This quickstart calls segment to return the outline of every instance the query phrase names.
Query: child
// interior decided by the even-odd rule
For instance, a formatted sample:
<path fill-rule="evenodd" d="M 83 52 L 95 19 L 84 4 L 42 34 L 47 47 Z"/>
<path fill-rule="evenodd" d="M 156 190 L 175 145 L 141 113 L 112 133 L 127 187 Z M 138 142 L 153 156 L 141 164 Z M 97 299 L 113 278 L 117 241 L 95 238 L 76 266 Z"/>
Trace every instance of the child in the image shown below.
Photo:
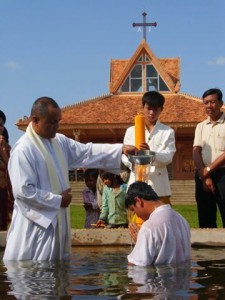
<path fill-rule="evenodd" d="M 99 170 L 99 175 L 98 175 L 96 187 L 97 191 L 97 199 L 98 205 L 100 209 L 101 212 L 102 206 L 102 196 L 104 187 L 104 183 L 101 176 L 104 172 L 103 170 Z"/>
<path fill-rule="evenodd" d="M 102 208 L 99 220 L 97 223 L 97 226 L 108 224 L 106 228 L 115 228 L 122 227 L 127 228 L 128 226 L 127 211 L 125 207 L 125 198 L 127 186 L 123 181 L 120 175 L 116 175 L 108 172 L 104 172 L 101 176 L 105 186 L 103 190 L 102 201 Z"/>
<path fill-rule="evenodd" d="M 100 211 L 97 201 L 96 185 L 97 181 L 98 175 L 99 174 L 97 169 L 87 169 L 84 174 L 85 183 L 87 187 L 83 190 L 83 199 L 84 207 L 86 212 L 85 223 L 84 227 L 87 228 L 92 228 L 94 227 L 90 224 L 95 224 L 98 220 L 99 219 Z"/>

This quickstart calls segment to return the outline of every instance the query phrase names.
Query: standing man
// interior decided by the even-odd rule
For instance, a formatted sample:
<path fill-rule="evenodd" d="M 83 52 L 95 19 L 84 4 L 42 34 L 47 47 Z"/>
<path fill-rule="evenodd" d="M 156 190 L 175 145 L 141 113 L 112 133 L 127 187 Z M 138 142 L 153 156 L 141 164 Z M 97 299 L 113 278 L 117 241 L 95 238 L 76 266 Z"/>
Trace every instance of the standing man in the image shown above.
<path fill-rule="evenodd" d="M 128 263 L 133 265 L 144 266 L 164 264 L 176 264 L 190 259 L 191 255 L 190 230 L 188 223 L 181 215 L 173 210 L 169 204 L 164 204 L 152 188 L 152 187 L 144 182 L 134 182 L 128 189 L 125 201 L 126 207 L 135 213 L 144 221 L 140 229 L 136 224 L 131 223 L 129 226 L 130 232 L 135 244 L 134 248 L 128 256 Z"/>
<path fill-rule="evenodd" d="M 170 203 L 171 190 L 170 187 L 168 174 L 167 170 L 167 166 L 171 163 L 176 150 L 175 143 L 175 138 L 173 129 L 161 123 L 160 123 L 158 119 L 163 109 L 165 99 L 163 95 L 156 91 L 151 91 L 145 93 L 142 98 L 143 115 L 145 119 L 145 137 L 146 141 L 140 145 L 140 150 L 150 150 L 155 152 L 155 160 L 151 169 L 150 179 L 148 183 L 153 187 L 157 194 L 164 203 Z M 135 145 L 135 127 L 133 126 L 128 128 L 125 134 L 124 141 L 125 144 Z M 122 159 L 123 163 L 132 170 L 132 166 L 127 157 L 123 155 Z M 133 171 L 131 171 L 130 178 L 128 184 L 129 185 L 135 181 L 135 175 Z"/>
<path fill-rule="evenodd" d="M 61 119 L 61 111 L 57 103 L 52 99 L 48 97 L 41 97 L 34 102 L 31 112 L 31 121 L 25 133 L 17 142 L 12 150 L 9 162 L 9 173 L 11 180 L 15 202 L 11 225 L 8 232 L 7 239 L 7 243 L 4 255 L 3 260 L 48 260 L 65 259 L 69 256 L 71 249 L 69 210 L 68 208 L 72 198 L 68 180 L 68 169 L 79 168 L 96 168 L 109 169 L 120 168 L 122 153 L 127 154 L 135 151 L 135 147 L 118 144 L 111 145 L 107 144 L 83 144 L 68 138 L 61 134 L 57 134 L 57 130 Z"/>
<path fill-rule="evenodd" d="M 213 88 L 204 92 L 203 96 L 202 96 L 204 108 L 208 118 L 202 122 L 198 124 L 196 128 L 193 149 L 193 158 L 196 168 L 195 183 L 196 181 L 196 200 L 198 209 L 199 227 L 202 228 L 217 228 L 217 204 L 222 218 L 223 226 L 225 228 L 225 115 L 221 110 L 223 103 L 223 95 L 220 89 Z"/>

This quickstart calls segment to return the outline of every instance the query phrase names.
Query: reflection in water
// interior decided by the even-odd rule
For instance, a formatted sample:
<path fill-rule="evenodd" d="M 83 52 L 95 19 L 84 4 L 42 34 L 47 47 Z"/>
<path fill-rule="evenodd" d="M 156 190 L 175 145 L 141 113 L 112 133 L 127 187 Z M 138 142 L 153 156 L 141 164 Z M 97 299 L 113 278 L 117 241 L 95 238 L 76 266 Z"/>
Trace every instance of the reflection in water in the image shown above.
<path fill-rule="evenodd" d="M 225 256 L 224 249 L 199 249 L 192 249 L 192 259 L 191 263 L 185 263 L 175 267 L 173 266 L 144 267 L 128 266 L 126 257 L 130 250 L 126 247 L 107 248 L 101 247 L 97 247 L 91 248 L 73 248 L 74 252 L 70 261 L 64 262 L 33 262 L 29 261 L 19 262 L 9 262 L 6 264 L 0 264 L 0 299 L 77 299 L 139 299 L 186 299 L 225 299 Z M 217 256 L 217 260 L 213 259 Z"/>
<path fill-rule="evenodd" d="M 129 266 L 128 271 L 128 277 L 133 279 L 132 280 L 127 288 L 127 293 L 117 299 L 133 299 L 128 296 L 132 295 L 136 297 L 138 293 L 139 296 L 148 294 L 148 297 L 153 297 L 150 299 L 187 299 L 190 284 L 191 276 L 191 271 L 190 262 L 188 262 L 175 267 L 170 265 L 168 266 L 148 267 L 148 268 L 132 266 Z"/>
<path fill-rule="evenodd" d="M 208 255 L 206 256 L 204 260 L 197 260 L 192 262 L 192 289 L 195 293 L 199 295 L 199 299 L 225 299 L 225 253 L 224 248 L 215 249 L 211 248 L 206 248 L 202 250 L 206 252 L 208 251 Z M 197 257 L 201 256 L 201 249 L 198 249 L 199 254 Z"/>
<path fill-rule="evenodd" d="M 2 281 L 1 282 L 7 290 L 7 294 L 15 296 L 18 299 L 25 299 L 25 296 L 29 296 L 33 295 L 32 299 L 38 299 L 39 296 L 42 295 L 42 299 L 46 299 L 43 297 L 52 296 L 56 296 L 58 297 L 67 295 L 67 289 L 70 282 L 69 276 L 69 272 L 70 267 L 69 262 L 61 262 L 57 263 L 53 262 L 42 262 L 22 261 L 18 262 L 14 261 L 6 262 L 5 266 L 0 268 Z M 2 272 L 3 272 L 7 275 L 7 279 L 4 279 Z"/>

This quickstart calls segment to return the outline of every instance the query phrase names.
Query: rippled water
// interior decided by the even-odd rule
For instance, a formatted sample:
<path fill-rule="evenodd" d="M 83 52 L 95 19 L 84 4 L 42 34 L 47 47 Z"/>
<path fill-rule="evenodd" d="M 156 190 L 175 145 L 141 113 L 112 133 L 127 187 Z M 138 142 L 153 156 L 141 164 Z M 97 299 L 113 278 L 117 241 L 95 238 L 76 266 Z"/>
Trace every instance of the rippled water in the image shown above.
<path fill-rule="evenodd" d="M 225 248 L 192 248 L 192 263 L 186 263 L 176 267 L 171 266 L 151 267 L 143 268 L 145 267 L 128 266 L 126 258 L 131 249 L 128 247 L 74 247 L 72 258 L 69 262 L 33 262 L 29 261 L 21 262 L 12 262 L 5 265 L 0 263 L 0 299 L 24 299 L 28 300 L 43 299 L 114 299 L 185 299 L 225 299 Z M 0 258 L 3 256 L 1 251 Z"/>

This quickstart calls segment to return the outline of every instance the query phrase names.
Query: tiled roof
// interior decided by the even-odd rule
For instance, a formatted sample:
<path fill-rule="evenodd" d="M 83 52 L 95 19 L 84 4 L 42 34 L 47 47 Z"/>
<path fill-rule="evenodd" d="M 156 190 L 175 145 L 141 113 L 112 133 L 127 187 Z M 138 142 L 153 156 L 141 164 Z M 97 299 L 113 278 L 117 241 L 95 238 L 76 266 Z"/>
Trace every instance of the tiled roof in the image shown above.
<path fill-rule="evenodd" d="M 122 125 L 129 125 L 133 123 L 134 117 L 137 113 L 142 111 L 141 99 L 143 94 L 141 93 L 135 94 L 127 94 L 105 95 L 98 97 L 79 103 L 68 106 L 62 108 L 62 119 L 60 123 L 61 126 L 66 127 L 72 125 L 77 128 L 81 125 L 91 125 L 94 127 L 100 125 L 113 125 L 116 127 Z M 190 95 L 179 93 L 170 94 L 164 93 L 165 101 L 164 109 L 160 116 L 160 121 L 167 124 L 173 125 L 178 127 L 184 125 L 195 125 L 206 118 L 206 114 L 205 114 L 201 99 Z M 17 125 L 22 126 L 28 123 L 28 119 L 23 120 L 19 120 Z"/>
<path fill-rule="evenodd" d="M 127 58 L 127 60 L 123 59 L 125 60 L 114 60 L 112 59 L 110 63 L 110 68 L 111 72 L 110 75 L 111 76 L 110 81 L 111 82 L 113 83 L 117 81 L 125 68 L 127 65 L 129 61 Z"/>
<path fill-rule="evenodd" d="M 141 99 L 143 94 L 124 94 L 108 95 L 63 108 L 62 111 L 62 119 L 61 124 L 100 124 L 133 123 L 134 117 L 138 112 L 142 111 Z M 160 120 L 165 123 L 196 123 L 202 121 L 206 116 L 202 104 L 202 99 L 184 94 L 175 94 L 164 94 L 166 100 L 165 102 L 164 109 L 160 117 Z"/>
<path fill-rule="evenodd" d="M 162 66 L 170 75 L 174 81 L 174 82 L 178 82 L 176 81 L 180 80 L 180 58 L 160 58 L 159 60 Z"/>

